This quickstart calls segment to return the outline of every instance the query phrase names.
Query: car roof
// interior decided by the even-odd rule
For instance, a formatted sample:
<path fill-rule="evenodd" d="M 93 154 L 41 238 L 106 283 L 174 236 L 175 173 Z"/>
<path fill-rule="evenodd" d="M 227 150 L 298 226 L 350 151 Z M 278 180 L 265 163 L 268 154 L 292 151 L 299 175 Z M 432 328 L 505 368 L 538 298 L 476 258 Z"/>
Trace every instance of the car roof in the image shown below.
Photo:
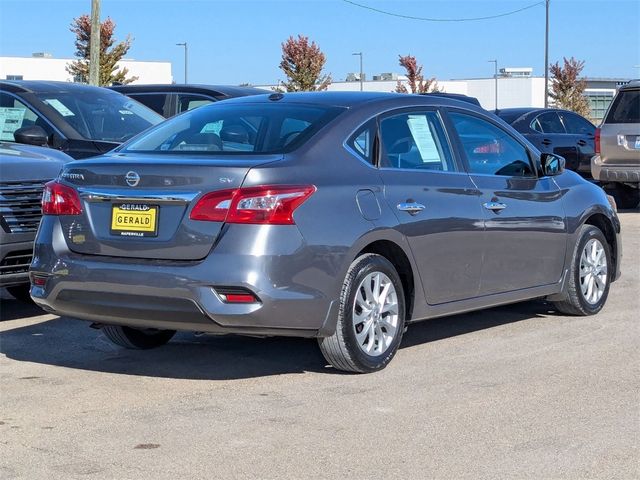
<path fill-rule="evenodd" d="M 115 85 L 107 87 L 124 94 L 131 93 L 183 92 L 221 95 L 232 97 L 263 94 L 270 93 L 268 90 L 247 86 L 219 85 L 193 84 L 130 84 L 126 85 Z"/>
<path fill-rule="evenodd" d="M 634 79 L 636 80 L 632 80 L 625 84 L 619 87 L 619 90 L 627 90 L 640 88 L 640 79 Z"/>
<path fill-rule="evenodd" d="M 456 106 L 487 113 L 483 109 L 469 102 L 443 96 L 437 96 L 397 93 L 393 92 L 369 92 L 326 91 L 322 92 L 293 92 L 281 93 L 275 92 L 270 94 L 245 97 L 239 97 L 225 100 L 226 106 L 235 103 L 268 103 L 275 102 L 287 104 L 301 104 L 350 108 L 365 104 L 371 105 L 376 103 L 387 106 L 394 106 L 431 105 Z"/>
<path fill-rule="evenodd" d="M 95 89 L 102 89 L 102 87 L 94 86 L 80 83 L 53 81 L 23 80 L 14 81 L 0 80 L 0 89 L 14 93 L 37 93 L 66 92 L 95 91 Z"/>

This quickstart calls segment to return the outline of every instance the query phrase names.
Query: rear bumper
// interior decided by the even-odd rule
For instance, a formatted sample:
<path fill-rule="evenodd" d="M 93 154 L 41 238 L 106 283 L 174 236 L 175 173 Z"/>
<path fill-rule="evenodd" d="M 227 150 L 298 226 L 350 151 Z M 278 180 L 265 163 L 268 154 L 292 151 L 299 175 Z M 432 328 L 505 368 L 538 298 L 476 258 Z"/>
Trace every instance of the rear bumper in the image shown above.
<path fill-rule="evenodd" d="M 594 179 L 603 182 L 613 182 L 636 183 L 640 182 L 640 163 L 636 165 L 618 165 L 606 163 L 603 163 L 600 156 L 596 154 L 591 161 L 591 173 Z"/>
<path fill-rule="evenodd" d="M 332 282 L 308 261 L 310 254 L 295 226 L 276 229 L 255 225 L 241 226 L 253 229 L 264 228 L 262 236 L 287 236 L 279 239 L 274 238 L 267 244 L 276 245 L 289 251 L 287 256 L 283 250 L 258 255 L 231 253 L 244 250 L 234 234 L 225 235 L 215 248 L 216 252 L 201 261 L 162 261 L 80 255 L 68 250 L 56 217 L 45 217 L 36 245 L 31 271 L 47 277 L 44 287 L 32 286 L 31 295 L 34 301 L 44 309 L 53 313 L 106 324 L 117 324 L 137 327 L 222 333 L 235 333 L 311 337 L 329 335 L 337 317 L 337 295 Z M 226 304 L 215 291 L 216 286 L 231 286 L 248 288 L 261 300 L 258 304 Z M 244 237 L 256 239 L 256 232 L 244 232 Z"/>

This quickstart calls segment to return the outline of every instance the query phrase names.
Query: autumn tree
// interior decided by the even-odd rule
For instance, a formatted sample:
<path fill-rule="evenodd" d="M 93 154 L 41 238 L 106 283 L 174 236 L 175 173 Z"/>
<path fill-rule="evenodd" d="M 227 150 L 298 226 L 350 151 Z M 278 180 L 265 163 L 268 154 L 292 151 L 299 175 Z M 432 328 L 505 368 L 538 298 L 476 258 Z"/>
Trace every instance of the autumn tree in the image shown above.
<path fill-rule="evenodd" d="M 439 91 L 436 79 L 433 77 L 429 79 L 425 79 L 422 73 L 423 67 L 417 63 L 416 57 L 409 55 L 405 56 L 399 55 L 399 65 L 406 70 L 407 81 L 411 93 L 427 93 Z M 396 88 L 396 92 L 401 93 L 409 93 L 407 88 L 399 79 Z"/>
<path fill-rule="evenodd" d="M 130 49 L 132 41 L 130 36 L 117 44 L 114 35 L 116 24 L 108 17 L 100 26 L 100 60 L 99 85 L 106 86 L 116 83 L 127 84 L 135 81 L 139 77 L 127 77 L 128 73 L 127 67 L 119 68 L 117 64 L 126 54 Z M 84 82 L 88 81 L 89 71 L 91 25 L 90 16 L 86 14 L 72 20 L 69 30 L 76 35 L 75 45 L 76 49 L 75 56 L 79 58 L 66 66 L 67 72 Z"/>
<path fill-rule="evenodd" d="M 314 41 L 310 42 L 308 37 L 302 35 L 298 35 L 297 39 L 290 36 L 286 41 L 282 43 L 282 59 L 279 66 L 287 77 L 287 81 L 282 83 L 283 87 L 289 92 L 306 91 L 321 91 L 326 90 L 331 83 L 331 76 L 322 72 L 326 61 L 326 57 Z"/>
<path fill-rule="evenodd" d="M 581 115 L 586 117 L 590 114 L 590 110 L 588 101 L 584 94 L 587 82 L 583 79 L 578 78 L 584 67 L 584 61 L 579 61 L 572 57 L 569 59 L 563 56 L 563 66 L 560 66 L 559 62 L 550 65 L 551 79 L 551 90 L 549 94 L 556 107 L 573 111 Z"/>

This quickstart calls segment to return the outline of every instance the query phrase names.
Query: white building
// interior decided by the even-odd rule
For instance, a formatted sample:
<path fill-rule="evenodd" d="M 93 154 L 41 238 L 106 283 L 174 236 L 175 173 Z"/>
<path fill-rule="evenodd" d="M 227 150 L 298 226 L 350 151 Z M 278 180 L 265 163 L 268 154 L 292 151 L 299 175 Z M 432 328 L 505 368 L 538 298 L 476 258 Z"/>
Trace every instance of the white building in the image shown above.
<path fill-rule="evenodd" d="M 48 53 L 34 53 L 32 57 L 0 57 L 0 79 L 15 80 L 43 80 L 73 82 L 73 78 L 66 70 L 67 65 L 77 59 L 71 58 L 54 58 Z M 170 62 L 158 61 L 138 61 L 125 59 L 116 64 L 121 67 L 127 67 L 130 76 L 137 76 L 138 78 L 134 83 L 146 84 L 151 83 L 169 84 L 173 82 Z"/>

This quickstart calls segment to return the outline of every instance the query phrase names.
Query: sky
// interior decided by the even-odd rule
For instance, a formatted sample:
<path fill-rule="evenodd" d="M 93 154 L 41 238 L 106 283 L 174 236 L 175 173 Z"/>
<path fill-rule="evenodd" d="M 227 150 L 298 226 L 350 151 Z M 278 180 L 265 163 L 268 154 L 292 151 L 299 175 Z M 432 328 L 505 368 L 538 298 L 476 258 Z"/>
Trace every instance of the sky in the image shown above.
<path fill-rule="evenodd" d="M 352 52 L 363 52 L 364 70 L 368 76 L 382 72 L 403 72 L 398 65 L 398 55 L 413 54 L 424 67 L 424 75 L 442 80 L 493 76 L 494 65 L 487 60 L 497 59 L 500 67 L 533 67 L 535 75 L 544 75 L 544 4 L 538 0 L 463 1 L 425 0 L 402 1 L 354 0 L 358 3 L 402 15 L 448 19 L 494 15 L 541 3 L 517 14 L 489 20 L 458 22 L 429 22 L 389 16 L 358 7 L 343 0 L 264 0 L 260 1 L 228 0 L 102 0 L 101 17 L 115 20 L 117 40 L 131 35 L 134 44 L 126 57 L 137 60 L 172 62 L 175 82 L 184 80 L 184 49 L 174 44 L 187 41 L 189 48 L 189 82 L 216 84 L 274 84 L 285 77 L 278 67 L 281 56 L 281 43 L 291 35 L 304 34 L 318 44 L 327 57 L 325 68 L 335 81 L 344 79 L 348 72 L 359 71 L 359 59 Z M 553 62 L 572 56 L 585 61 L 584 75 L 592 77 L 640 77 L 640 0 L 550 0 L 549 60 Z M 68 29 L 73 18 L 90 11 L 92 0 L 0 0 L 0 56 L 29 56 L 34 52 L 46 51 L 59 58 L 72 57 L 74 53 L 74 36 Z"/>

